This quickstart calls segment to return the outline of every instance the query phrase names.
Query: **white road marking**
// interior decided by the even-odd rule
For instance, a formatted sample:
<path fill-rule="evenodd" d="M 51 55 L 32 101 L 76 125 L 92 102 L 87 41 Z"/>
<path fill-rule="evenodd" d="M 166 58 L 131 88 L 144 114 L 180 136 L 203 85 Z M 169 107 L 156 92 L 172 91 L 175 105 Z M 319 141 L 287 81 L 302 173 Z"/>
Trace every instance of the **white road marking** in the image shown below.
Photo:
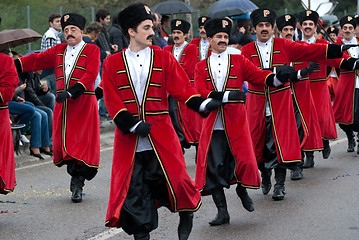
<path fill-rule="evenodd" d="M 53 163 L 52 159 L 51 161 L 43 162 L 35 164 L 32 164 L 28 166 L 19 167 L 14 170 L 17 171 L 18 171 L 27 169 L 35 167 L 37 167 L 48 164 Z M 111 150 L 114 148 L 112 147 L 106 147 L 108 148 L 104 148 L 99 151 L 102 152 L 109 150 Z"/>
<path fill-rule="evenodd" d="M 122 232 L 123 232 L 122 228 L 110 228 L 110 229 L 99 234 L 95 236 L 88 239 L 86 240 L 105 240 L 118 234 Z"/>

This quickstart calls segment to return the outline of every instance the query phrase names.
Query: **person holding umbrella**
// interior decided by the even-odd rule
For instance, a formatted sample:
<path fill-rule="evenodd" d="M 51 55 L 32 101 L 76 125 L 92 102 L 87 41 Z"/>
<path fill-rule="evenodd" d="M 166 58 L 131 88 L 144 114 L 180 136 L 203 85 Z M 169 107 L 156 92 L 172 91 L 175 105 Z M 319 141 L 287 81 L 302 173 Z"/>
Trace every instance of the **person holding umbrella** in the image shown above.
<path fill-rule="evenodd" d="M 62 16 L 61 20 L 61 24 L 67 43 L 62 44 L 58 44 L 44 52 L 31 54 L 27 56 L 19 58 L 15 62 L 18 72 L 26 72 L 44 69 L 54 68 L 57 81 L 58 94 L 57 94 L 53 117 L 53 158 L 54 164 L 60 167 L 67 164 L 67 171 L 71 176 L 70 190 L 72 191 L 72 202 L 82 202 L 82 191 L 85 179 L 90 180 L 96 176 L 99 163 L 100 148 L 99 125 L 97 102 L 94 93 L 94 85 L 100 66 L 100 52 L 98 47 L 93 44 L 87 44 L 82 40 L 86 19 L 81 15 L 74 13 L 67 13 Z M 82 124 L 86 121 L 86 125 Z"/>

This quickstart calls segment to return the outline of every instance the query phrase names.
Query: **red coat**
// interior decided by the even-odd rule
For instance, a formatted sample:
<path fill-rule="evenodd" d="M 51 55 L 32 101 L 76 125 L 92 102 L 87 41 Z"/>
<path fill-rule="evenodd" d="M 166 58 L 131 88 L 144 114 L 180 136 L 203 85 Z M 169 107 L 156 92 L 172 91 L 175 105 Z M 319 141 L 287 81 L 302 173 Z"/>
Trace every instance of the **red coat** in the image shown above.
<path fill-rule="evenodd" d="M 206 173 L 209 147 L 212 139 L 213 130 L 218 114 L 222 114 L 223 124 L 224 128 L 230 148 L 236 162 L 235 179 L 231 184 L 240 183 L 244 186 L 250 188 L 259 188 L 260 184 L 260 180 L 259 173 L 254 153 L 253 143 L 252 143 L 249 129 L 246 110 L 242 100 L 238 102 L 228 103 L 221 107 L 219 111 L 212 111 L 204 121 L 197 155 L 196 182 L 197 187 L 202 191 L 206 183 Z M 223 91 L 242 90 L 243 81 L 247 81 L 259 87 L 264 86 L 266 78 L 272 73 L 269 71 L 261 71 L 245 58 L 240 55 L 229 55 L 228 69 Z M 195 80 L 196 86 L 202 97 L 207 98 L 212 91 L 216 91 L 215 83 L 210 70 L 209 57 L 197 64 L 195 72 Z"/>
<path fill-rule="evenodd" d="M 259 87 L 249 83 L 248 90 L 249 88 L 246 104 L 252 139 L 254 144 L 257 161 L 264 162 L 263 152 L 265 141 L 265 113 L 266 101 L 268 101 L 271 110 L 273 131 L 279 163 L 301 162 L 300 144 L 295 119 L 292 98 L 289 83 L 287 83 L 282 87 L 278 88 L 268 87 Z M 270 67 L 275 67 L 301 60 L 317 60 L 326 58 L 327 46 L 325 45 L 316 46 L 307 44 L 303 45 L 286 39 L 274 38 L 272 42 L 272 46 Z M 242 49 L 242 54 L 252 61 L 258 68 L 263 68 L 263 66 L 258 47 L 256 41 L 245 45 Z"/>
<path fill-rule="evenodd" d="M 335 97 L 333 107 L 335 119 L 337 123 L 348 125 L 349 124 L 353 124 L 354 120 L 354 96 L 356 80 L 356 76 L 359 74 L 358 70 L 349 70 L 341 69 Z M 337 44 L 343 44 L 343 41 L 338 41 Z M 349 52 L 345 51 L 349 58 L 350 57 Z M 357 41 L 359 44 L 359 40 L 357 37 Z"/>
<path fill-rule="evenodd" d="M 317 61 L 321 63 L 320 65 L 320 69 L 316 70 L 309 76 L 310 82 L 310 87 L 313 99 L 315 105 L 320 127 L 321 127 L 321 132 L 322 138 L 327 140 L 336 139 L 337 135 L 334 114 L 331 102 L 329 91 L 327 84 L 327 75 L 326 73 L 327 65 L 324 64 L 324 58 Z M 320 44 L 328 44 L 327 40 L 321 39 L 317 39 L 315 43 Z M 298 69 L 301 69 L 309 65 L 309 62 L 304 61 L 302 65 L 297 65 Z"/>
<path fill-rule="evenodd" d="M 195 38 L 191 40 L 190 44 L 194 44 L 198 49 L 198 56 L 200 60 L 201 58 L 201 52 L 200 54 L 201 45 L 200 47 L 201 38 Z M 211 55 L 212 51 L 212 49 L 210 45 L 207 51 L 206 58 L 207 58 Z"/>
<path fill-rule="evenodd" d="M 305 77 L 300 79 L 295 83 L 291 85 L 293 96 L 299 110 L 302 124 L 304 132 L 304 137 L 301 143 L 301 148 L 305 151 L 323 150 L 323 144 L 322 140 L 321 131 L 317 114 L 310 87 L 309 77 Z M 293 62 L 293 66 L 297 71 L 301 69 L 303 62 Z"/>
<path fill-rule="evenodd" d="M 20 59 L 22 66 L 22 71 L 27 72 L 42 69 L 47 69 L 54 68 L 57 84 L 57 92 L 59 93 L 77 83 L 79 83 L 85 88 L 85 92 L 79 97 L 75 99 L 69 98 L 63 103 L 56 103 L 53 115 L 53 152 L 54 150 L 53 160 L 56 165 L 61 166 L 66 162 L 63 161 L 75 159 L 82 162 L 90 167 L 98 168 L 100 153 L 99 120 L 97 101 L 94 92 L 94 86 L 95 80 L 98 74 L 100 62 L 100 52 L 98 47 L 93 44 L 85 44 L 81 50 L 77 59 L 76 58 L 75 66 L 69 77 L 67 85 L 64 79 L 65 72 L 64 65 L 64 58 L 67 44 L 59 44 L 43 52 L 29 55 Z"/>
<path fill-rule="evenodd" d="M 12 58 L 4 54 L 0 53 L 0 119 L 0 133 L 1 137 L 0 144 L 0 194 L 6 194 L 10 192 L 14 189 L 16 181 L 15 176 L 15 162 L 14 155 L 13 140 L 11 130 L 9 114 L 8 107 L 8 103 L 12 98 L 15 90 L 17 86 L 18 80 L 17 72 Z"/>
<path fill-rule="evenodd" d="M 172 211 L 176 212 L 186 210 L 196 210 L 200 207 L 201 201 L 201 197 L 199 192 L 190 178 L 186 170 L 186 166 L 182 152 L 180 143 L 172 125 L 168 110 L 167 94 L 171 95 L 178 101 L 186 101 L 194 96 L 200 96 L 192 86 L 186 74 L 175 58 L 167 51 L 151 49 L 151 62 L 149 76 L 142 103 L 138 102 L 132 82 L 125 58 L 125 51 L 112 55 L 105 60 L 103 67 L 103 76 L 102 85 L 107 109 L 111 117 L 115 118 L 120 111 L 129 111 L 135 117 L 144 121 L 152 124 L 151 130 L 149 136 L 151 144 L 166 177 L 169 195 L 172 207 Z M 110 196 L 106 219 L 106 226 L 111 227 L 121 227 L 120 216 L 121 209 L 125 200 L 133 169 L 133 165 L 138 138 L 137 133 L 130 133 L 124 134 L 117 127 L 115 133 L 114 152 L 113 159 Z"/>
<path fill-rule="evenodd" d="M 199 140 L 200 133 L 202 125 L 202 116 L 196 112 L 186 106 L 184 102 L 178 102 L 177 106 L 178 112 L 178 119 L 187 142 L 191 144 L 198 144 Z M 199 61 L 198 54 L 198 50 L 195 45 L 191 44 L 187 44 L 184 48 L 181 54 L 179 62 L 187 74 L 191 82 L 192 86 L 194 86 L 194 70 L 196 65 Z M 164 50 L 173 53 L 174 45 L 165 46 Z"/>

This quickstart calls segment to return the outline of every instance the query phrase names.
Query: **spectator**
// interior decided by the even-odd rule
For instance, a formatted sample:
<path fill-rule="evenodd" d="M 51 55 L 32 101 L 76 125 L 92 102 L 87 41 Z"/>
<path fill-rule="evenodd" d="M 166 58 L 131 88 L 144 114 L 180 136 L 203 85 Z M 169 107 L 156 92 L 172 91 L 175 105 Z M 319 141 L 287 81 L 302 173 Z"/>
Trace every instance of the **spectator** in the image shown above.
<path fill-rule="evenodd" d="M 165 39 L 163 38 L 162 33 L 161 19 L 162 17 L 159 13 L 153 12 L 152 13 L 153 18 L 153 22 L 154 34 L 155 34 L 153 38 L 153 45 L 159 46 L 159 47 L 163 48 L 168 45 Z"/>
<path fill-rule="evenodd" d="M 254 41 L 252 35 L 252 26 L 250 21 L 249 20 L 245 20 L 243 21 L 239 21 L 237 22 L 237 26 L 238 32 L 242 32 L 243 34 L 241 38 L 239 39 L 238 40 L 238 44 L 242 46 L 243 46 L 249 43 Z"/>
<path fill-rule="evenodd" d="M 110 12 L 106 9 L 98 9 L 96 13 L 96 22 L 100 23 L 102 25 L 103 29 L 100 35 L 96 41 L 95 41 L 98 47 L 102 50 L 106 51 L 107 55 L 106 57 L 112 54 L 110 53 L 113 52 L 117 52 L 119 47 L 115 44 L 111 45 L 108 30 L 108 26 L 110 22 Z M 101 59 L 102 61 L 105 59 Z"/>
<path fill-rule="evenodd" d="M 129 43 L 127 39 L 124 35 L 120 26 L 118 22 L 118 13 L 116 13 L 113 17 L 112 26 L 109 31 L 109 35 L 110 43 L 118 46 L 118 51 L 122 51 L 125 48 L 127 48 Z"/>
<path fill-rule="evenodd" d="M 170 27 L 170 17 L 166 15 L 162 15 L 161 22 L 161 30 L 163 38 L 168 42 L 169 34 L 167 33 L 165 29 Z"/>
<path fill-rule="evenodd" d="M 46 83 L 41 85 L 40 77 L 42 70 L 37 70 L 39 71 L 21 73 L 20 76 L 22 82 L 26 83 L 26 87 L 24 90 L 25 96 L 25 100 L 32 103 L 35 107 L 41 110 L 46 113 L 47 117 L 49 134 L 50 144 L 51 146 L 52 138 L 52 131 L 53 115 L 53 111 L 55 103 L 55 95 L 49 92 Z"/>
<path fill-rule="evenodd" d="M 56 45 L 57 44 L 61 43 L 60 35 L 61 29 L 61 25 L 60 18 L 61 20 L 61 15 L 55 13 L 50 15 L 48 19 L 50 27 L 49 28 L 45 33 L 43 36 L 41 43 L 41 48 L 42 50 L 46 50 Z M 46 77 L 47 83 L 48 88 L 49 88 L 51 93 L 55 95 L 56 95 L 56 79 L 53 71 L 52 69 L 50 70 L 45 70 L 41 78 Z"/>

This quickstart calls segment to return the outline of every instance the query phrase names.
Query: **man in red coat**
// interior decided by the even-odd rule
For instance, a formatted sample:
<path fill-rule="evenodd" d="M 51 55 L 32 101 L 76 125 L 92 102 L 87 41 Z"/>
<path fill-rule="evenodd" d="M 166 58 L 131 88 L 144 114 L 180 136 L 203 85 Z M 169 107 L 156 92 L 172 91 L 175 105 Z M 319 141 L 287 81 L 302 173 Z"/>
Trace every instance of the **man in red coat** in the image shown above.
<path fill-rule="evenodd" d="M 300 144 L 294 113 L 290 87 L 288 83 L 279 88 L 274 88 L 269 86 L 264 88 L 249 83 L 246 105 L 248 112 L 249 125 L 257 159 L 262 175 L 262 188 L 264 195 L 269 193 L 271 186 L 271 169 L 275 168 L 275 178 L 276 182 L 272 198 L 275 200 L 280 200 L 284 199 L 285 191 L 284 185 L 286 173 L 286 167 L 301 162 Z M 315 60 L 342 57 L 340 45 L 305 45 L 279 38 L 273 38 L 274 30 L 274 26 L 276 15 L 274 11 L 270 9 L 257 9 L 251 13 L 251 18 L 257 37 L 257 41 L 246 45 L 242 49 L 242 54 L 245 56 L 258 67 L 262 69 L 269 69 L 276 71 L 277 66 L 288 65 L 292 62 L 307 60 Z"/>
<path fill-rule="evenodd" d="M 182 149 L 188 148 L 192 145 L 197 146 L 199 141 L 199 137 L 202 124 L 202 116 L 191 109 L 187 107 L 185 103 L 175 101 L 173 97 L 169 95 L 169 111 L 173 125 L 181 143 Z M 179 19 L 175 19 L 171 21 L 171 28 L 174 45 L 167 46 L 163 49 L 172 53 L 176 59 L 184 69 L 193 86 L 194 84 L 194 70 L 196 65 L 199 61 L 198 54 L 198 50 L 196 46 L 187 42 L 186 41 L 190 27 L 190 23 L 185 20 Z"/>
<path fill-rule="evenodd" d="M 271 71 L 260 70 L 242 55 L 231 55 L 226 52 L 232 25 L 228 18 L 224 19 L 210 19 L 205 25 L 207 36 L 213 50 L 212 55 L 196 65 L 195 74 L 195 84 L 202 97 L 214 98 L 222 102 L 222 106 L 217 111 L 213 111 L 204 121 L 198 151 L 196 174 L 196 183 L 203 195 L 211 194 L 218 211 L 216 216 L 209 224 L 213 226 L 229 223 L 230 218 L 223 188 L 228 188 L 233 184 L 237 184 L 236 191 L 245 209 L 251 212 L 255 209 L 253 203 L 247 192 L 246 188 L 259 189 L 260 179 L 249 129 L 246 111 L 244 104 L 244 94 L 242 90 L 243 82 L 247 81 L 259 88 L 264 88 L 265 84 L 274 85 L 276 81 L 279 85 L 288 80 L 289 76 L 294 69 L 288 66 L 279 66 L 276 77 Z"/>
<path fill-rule="evenodd" d="M 168 110 L 168 93 L 178 101 L 184 102 L 191 108 L 197 111 L 204 111 L 217 109 L 220 105 L 220 101 L 212 100 L 203 100 L 192 86 L 186 73 L 173 55 L 166 51 L 150 48 L 154 34 L 151 11 L 147 4 L 137 3 L 129 6 L 119 13 L 118 18 L 121 28 L 129 40 L 129 47 L 120 53 L 111 56 L 104 61 L 102 86 L 105 100 L 109 113 L 116 125 L 110 194 L 106 220 L 106 227 L 121 227 L 127 234 L 134 235 L 134 239 L 149 239 L 151 231 L 158 227 L 158 207 L 165 206 L 172 212 L 179 212 L 180 218 L 178 229 L 179 239 L 184 240 L 188 238 L 192 228 L 193 212 L 198 210 L 201 204 L 201 195 L 186 171 L 186 167 L 180 144 L 172 125 Z"/>
<path fill-rule="evenodd" d="M 90 180 L 97 174 L 100 152 L 99 123 L 97 104 L 96 98 L 94 94 L 94 86 L 95 80 L 98 74 L 100 62 L 100 52 L 98 47 L 93 44 L 86 44 L 82 39 L 83 31 L 86 21 L 84 17 L 78 14 L 72 13 L 67 13 L 61 19 L 61 23 L 67 44 L 59 44 L 41 53 L 34 53 L 15 61 L 18 71 L 28 72 L 37 70 L 54 68 L 57 81 L 57 94 L 53 117 L 53 161 L 59 167 L 65 164 L 67 165 L 67 172 L 72 176 L 70 187 L 72 194 L 71 198 L 73 202 L 82 202 L 82 191 L 85 179 Z"/>
<path fill-rule="evenodd" d="M 313 63 L 309 66 L 301 70 L 297 69 L 298 62 L 292 62 L 291 65 L 298 70 L 297 76 L 297 80 L 291 83 L 291 89 L 296 121 L 300 140 L 300 145 L 302 152 L 302 159 L 304 155 L 303 151 L 318 149 L 322 149 L 322 143 L 320 127 L 310 89 L 308 77 L 315 69 L 319 68 L 319 64 Z M 294 33 L 297 21 L 295 16 L 290 14 L 286 14 L 277 18 L 276 22 L 278 30 L 282 38 L 293 41 L 294 37 Z M 300 180 L 303 176 L 303 167 L 302 169 L 303 161 L 294 166 L 291 172 L 291 180 Z"/>
<path fill-rule="evenodd" d="M 13 191 L 16 182 L 15 175 L 15 164 L 13 142 L 10 123 L 8 104 L 7 104 L 12 98 L 18 82 L 19 80 L 17 76 L 16 69 L 12 58 L 2 53 L 0 53 L 0 120 L 1 123 L 0 128 L 0 134 L 1 138 L 0 143 L 0 194 L 6 194 Z"/>
<path fill-rule="evenodd" d="M 207 37 L 206 32 L 204 26 L 205 22 L 209 20 L 211 18 L 204 16 L 202 16 L 198 18 L 198 23 L 200 34 L 200 38 L 196 38 L 192 39 L 190 43 L 195 45 L 198 49 L 199 57 L 200 60 L 202 60 L 210 56 L 212 51 L 209 43 Z"/>
<path fill-rule="evenodd" d="M 348 141 L 348 145 L 347 152 L 354 152 L 355 145 L 355 139 L 354 132 L 358 133 L 359 129 L 359 113 L 358 109 L 359 105 L 359 83 L 358 72 L 354 70 L 341 70 L 337 88 L 333 106 L 335 119 L 337 123 L 339 123 L 340 128 L 346 133 Z M 337 40 L 337 44 L 358 44 L 359 42 L 358 38 L 354 34 L 355 29 L 358 23 L 357 23 L 356 19 L 351 16 L 345 16 L 340 19 L 340 25 L 343 32 L 343 39 L 338 41 Z M 359 58 L 359 47 L 351 47 L 346 53 L 352 58 Z M 359 146 L 357 152 L 359 155 Z"/>

